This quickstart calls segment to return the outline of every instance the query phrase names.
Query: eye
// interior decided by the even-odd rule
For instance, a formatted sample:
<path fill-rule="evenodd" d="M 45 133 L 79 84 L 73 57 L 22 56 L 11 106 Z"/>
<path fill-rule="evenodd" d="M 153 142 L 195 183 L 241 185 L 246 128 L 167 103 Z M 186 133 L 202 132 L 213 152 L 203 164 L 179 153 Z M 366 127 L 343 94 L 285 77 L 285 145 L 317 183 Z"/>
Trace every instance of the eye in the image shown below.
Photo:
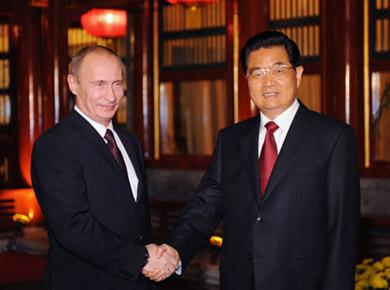
<path fill-rule="evenodd" d="M 273 70 L 273 73 L 277 75 L 280 74 L 281 74 L 285 71 L 285 67 L 279 66 L 277 68 L 276 66 Z"/>
<path fill-rule="evenodd" d="M 259 69 L 256 69 L 252 71 L 250 75 L 252 77 L 259 78 L 263 76 L 264 74 L 263 70 Z"/>
<path fill-rule="evenodd" d="M 123 82 L 121 81 L 117 81 L 113 83 L 113 87 L 116 88 L 122 88 L 123 86 Z"/>
<path fill-rule="evenodd" d="M 103 81 L 96 81 L 92 83 L 94 84 L 93 85 L 98 88 L 100 88 L 104 86 L 105 84 L 105 82 Z"/>

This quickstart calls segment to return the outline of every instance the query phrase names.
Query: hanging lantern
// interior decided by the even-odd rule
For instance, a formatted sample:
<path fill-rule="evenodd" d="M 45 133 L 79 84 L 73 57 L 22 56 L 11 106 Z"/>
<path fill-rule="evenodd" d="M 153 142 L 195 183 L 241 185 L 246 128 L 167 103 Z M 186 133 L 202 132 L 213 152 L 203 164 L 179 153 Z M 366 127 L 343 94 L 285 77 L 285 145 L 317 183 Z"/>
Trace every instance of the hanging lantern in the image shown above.
<path fill-rule="evenodd" d="M 218 1 L 219 0 L 165 0 L 172 5 L 180 5 L 193 6 L 197 6 L 201 5 L 214 3 Z"/>
<path fill-rule="evenodd" d="M 86 13 L 81 16 L 81 22 L 82 28 L 92 35 L 98 37 L 108 37 L 113 38 L 118 37 L 122 37 L 126 36 L 127 24 L 127 13 L 125 10 L 103 9 L 91 9 Z"/>

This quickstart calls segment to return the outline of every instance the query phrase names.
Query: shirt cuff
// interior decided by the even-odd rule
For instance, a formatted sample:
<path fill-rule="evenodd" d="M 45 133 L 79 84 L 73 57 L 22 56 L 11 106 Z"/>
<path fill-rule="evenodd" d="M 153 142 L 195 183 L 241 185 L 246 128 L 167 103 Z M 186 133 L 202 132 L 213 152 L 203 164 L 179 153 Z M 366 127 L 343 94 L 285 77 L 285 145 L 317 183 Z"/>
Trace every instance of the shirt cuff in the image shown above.
<path fill-rule="evenodd" d="M 182 264 L 180 259 L 178 266 L 175 271 L 175 274 L 180 275 L 182 275 Z"/>

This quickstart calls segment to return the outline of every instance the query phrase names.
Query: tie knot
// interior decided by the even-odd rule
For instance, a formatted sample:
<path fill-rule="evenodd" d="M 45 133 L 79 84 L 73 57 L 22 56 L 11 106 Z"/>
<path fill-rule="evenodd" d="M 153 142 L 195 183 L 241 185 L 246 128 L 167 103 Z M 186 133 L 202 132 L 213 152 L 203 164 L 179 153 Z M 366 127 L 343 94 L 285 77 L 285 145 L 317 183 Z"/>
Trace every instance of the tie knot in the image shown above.
<path fill-rule="evenodd" d="M 113 142 L 115 141 L 113 133 L 110 129 L 107 129 L 105 134 L 104 137 L 108 142 Z"/>
<path fill-rule="evenodd" d="M 275 132 L 279 127 L 278 126 L 275 122 L 271 121 L 266 124 L 265 125 L 265 126 L 267 130 L 267 132 L 269 132 L 271 134 Z"/>

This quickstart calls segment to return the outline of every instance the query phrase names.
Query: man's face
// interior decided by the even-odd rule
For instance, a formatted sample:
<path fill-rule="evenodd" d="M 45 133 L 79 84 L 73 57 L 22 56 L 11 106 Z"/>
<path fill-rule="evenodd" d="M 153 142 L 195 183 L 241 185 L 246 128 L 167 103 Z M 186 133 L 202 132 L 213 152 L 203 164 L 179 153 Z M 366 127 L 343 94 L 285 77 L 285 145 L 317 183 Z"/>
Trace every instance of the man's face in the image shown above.
<path fill-rule="evenodd" d="M 111 55 L 102 53 L 91 53 L 83 59 L 77 76 L 72 75 L 68 75 L 68 83 L 71 91 L 76 97 L 76 104 L 82 112 L 95 121 L 105 126 L 107 126 L 117 111 L 124 95 L 124 82 L 121 69 L 121 65 L 115 57 Z"/>
<path fill-rule="evenodd" d="M 260 110 L 264 114 L 270 119 L 274 119 L 288 108 L 295 101 L 297 89 L 299 86 L 303 71 L 303 67 L 299 66 L 294 69 L 289 61 L 287 52 L 283 46 L 275 46 L 267 48 L 261 48 L 250 53 L 247 61 L 248 65 L 247 77 L 250 96 L 252 100 Z"/>

